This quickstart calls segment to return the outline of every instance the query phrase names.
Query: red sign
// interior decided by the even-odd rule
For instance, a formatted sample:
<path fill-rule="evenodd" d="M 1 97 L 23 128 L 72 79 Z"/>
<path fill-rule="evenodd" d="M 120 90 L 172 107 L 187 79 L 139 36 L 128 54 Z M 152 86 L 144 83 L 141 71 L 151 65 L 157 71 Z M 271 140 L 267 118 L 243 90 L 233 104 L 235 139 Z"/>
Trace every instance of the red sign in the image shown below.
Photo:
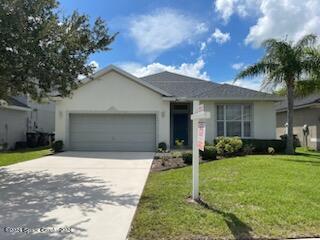
<path fill-rule="evenodd" d="M 205 143 L 205 131 L 206 129 L 205 122 L 199 122 L 198 125 L 198 139 L 197 146 L 199 150 L 204 151 Z"/>

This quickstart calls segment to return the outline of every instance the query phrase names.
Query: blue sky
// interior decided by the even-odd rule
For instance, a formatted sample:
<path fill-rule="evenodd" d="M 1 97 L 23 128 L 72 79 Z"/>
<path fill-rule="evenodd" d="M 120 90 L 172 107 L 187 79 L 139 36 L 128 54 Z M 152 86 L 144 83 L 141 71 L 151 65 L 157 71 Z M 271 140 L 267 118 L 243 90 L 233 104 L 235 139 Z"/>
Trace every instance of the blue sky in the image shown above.
<path fill-rule="evenodd" d="M 239 70 L 256 61 L 262 56 L 263 50 L 259 46 L 263 39 L 272 37 L 279 38 L 287 38 L 294 41 L 307 32 L 319 34 L 320 16 L 320 1 L 316 0 L 200 0 L 130 0 L 105 1 L 101 0 L 60 0 L 62 14 L 70 15 L 74 9 L 90 16 L 91 20 L 100 17 L 107 22 L 111 33 L 120 32 L 112 46 L 112 51 L 100 53 L 93 55 L 90 60 L 96 62 L 101 68 L 111 64 L 115 64 L 136 75 L 141 76 L 167 70 L 202 78 L 217 82 L 230 82 Z M 258 89 L 262 78 L 241 80 L 236 84 L 241 86 Z"/>

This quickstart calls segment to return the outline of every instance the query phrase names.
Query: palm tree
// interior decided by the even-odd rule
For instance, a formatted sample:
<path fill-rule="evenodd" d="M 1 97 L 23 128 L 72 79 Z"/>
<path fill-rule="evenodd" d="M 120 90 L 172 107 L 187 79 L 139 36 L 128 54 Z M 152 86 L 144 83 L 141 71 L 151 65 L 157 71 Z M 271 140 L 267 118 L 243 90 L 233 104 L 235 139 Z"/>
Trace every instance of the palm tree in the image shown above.
<path fill-rule="evenodd" d="M 319 51 L 315 45 L 317 41 L 317 36 L 311 34 L 303 37 L 296 43 L 281 40 L 271 39 L 264 41 L 262 45 L 266 51 L 264 56 L 256 63 L 248 67 L 242 71 L 236 76 L 235 81 L 247 77 L 254 77 L 260 75 L 264 75 L 264 80 L 262 84 L 262 88 L 269 87 L 274 89 L 280 86 L 286 88 L 287 102 L 287 120 L 288 126 L 286 154 L 294 154 L 293 131 L 293 116 L 294 92 L 297 90 L 305 94 L 314 90 L 315 90 L 315 86 L 320 86 L 319 82 L 320 56 Z"/>

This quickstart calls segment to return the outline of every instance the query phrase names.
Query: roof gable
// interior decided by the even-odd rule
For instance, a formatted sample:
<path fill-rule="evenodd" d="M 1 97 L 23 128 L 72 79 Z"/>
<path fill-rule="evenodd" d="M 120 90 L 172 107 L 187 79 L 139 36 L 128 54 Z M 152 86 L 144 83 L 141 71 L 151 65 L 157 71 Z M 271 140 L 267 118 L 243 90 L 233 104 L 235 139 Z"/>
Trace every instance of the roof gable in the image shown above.
<path fill-rule="evenodd" d="M 92 81 L 101 77 L 112 71 L 113 71 L 137 83 L 138 84 L 143 86 L 161 95 L 168 97 L 172 96 L 171 95 L 162 89 L 159 88 L 153 85 L 143 81 L 142 80 L 127 72 L 113 65 L 109 65 L 109 66 L 103 69 L 98 71 L 91 76 L 90 78 L 86 78 L 82 80 L 83 85 L 87 84 Z"/>

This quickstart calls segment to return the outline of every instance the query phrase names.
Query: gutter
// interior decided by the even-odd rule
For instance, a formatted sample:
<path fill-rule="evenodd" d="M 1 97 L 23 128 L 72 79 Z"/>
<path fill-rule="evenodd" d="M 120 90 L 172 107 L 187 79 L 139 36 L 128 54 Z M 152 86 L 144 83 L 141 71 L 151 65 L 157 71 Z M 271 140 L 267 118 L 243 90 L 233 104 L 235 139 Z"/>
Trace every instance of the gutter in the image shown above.
<path fill-rule="evenodd" d="M 308 103 L 310 104 L 306 104 L 294 107 L 294 110 L 303 109 L 303 108 L 307 108 L 311 107 L 310 108 L 314 107 L 316 108 L 320 108 L 320 103 Z M 276 112 L 286 112 L 287 110 L 287 108 L 283 108 L 276 110 Z"/>
<path fill-rule="evenodd" d="M 22 111 L 33 111 L 31 109 L 26 107 L 12 106 L 0 106 L 0 108 L 13 110 Z"/>
<path fill-rule="evenodd" d="M 177 97 L 163 97 L 163 100 L 166 101 L 192 101 L 196 100 L 201 101 L 258 101 L 279 102 L 284 100 L 284 98 L 280 97 L 276 97 L 268 99 L 264 98 L 195 98 Z"/>

